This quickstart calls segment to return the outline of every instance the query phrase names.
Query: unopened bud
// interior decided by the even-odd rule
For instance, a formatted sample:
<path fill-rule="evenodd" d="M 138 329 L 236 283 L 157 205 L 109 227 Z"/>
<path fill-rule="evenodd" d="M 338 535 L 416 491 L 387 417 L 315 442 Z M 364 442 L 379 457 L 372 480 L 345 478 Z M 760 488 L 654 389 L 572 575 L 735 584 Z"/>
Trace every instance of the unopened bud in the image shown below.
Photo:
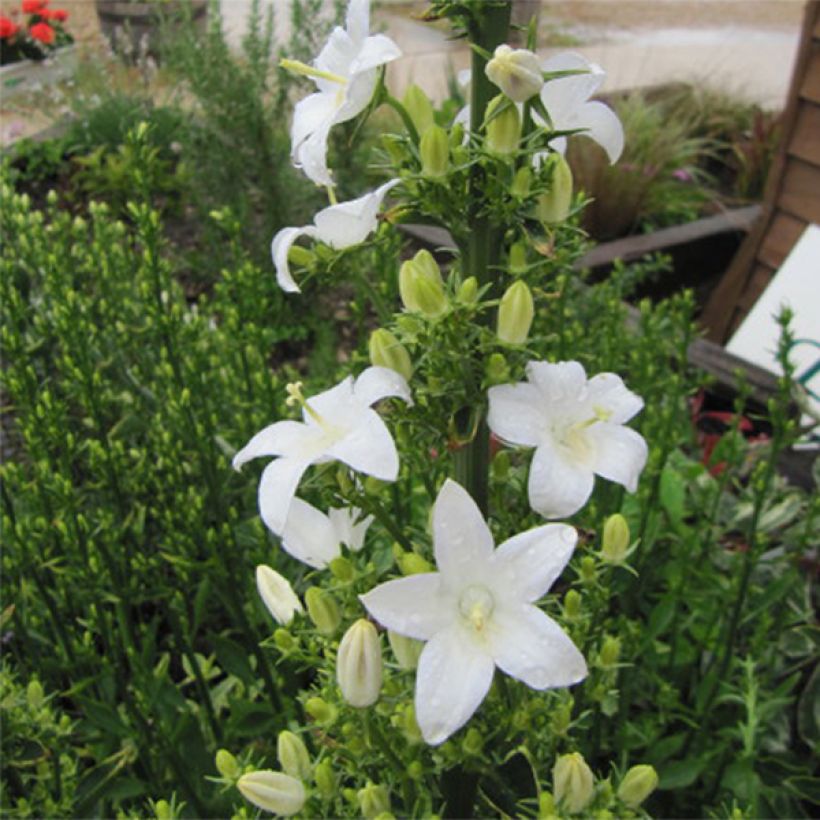
<path fill-rule="evenodd" d="M 618 798 L 631 809 L 635 809 L 648 798 L 658 785 L 658 776 L 652 765 L 642 764 L 631 767 L 620 784 L 617 793 Z"/>
<path fill-rule="evenodd" d="M 556 802 L 561 805 L 571 813 L 581 812 L 589 803 L 593 797 L 594 783 L 594 776 L 581 754 L 577 752 L 560 756 L 553 767 L 553 791 Z"/>
<path fill-rule="evenodd" d="M 538 820 L 551 820 L 557 817 L 555 801 L 551 792 L 542 792 L 539 797 L 538 806 L 538 811 L 537 816 Z"/>
<path fill-rule="evenodd" d="M 615 636 L 608 635 L 603 640 L 599 654 L 599 660 L 602 667 L 607 668 L 614 667 L 618 662 L 620 656 L 621 644 L 620 639 Z"/>
<path fill-rule="evenodd" d="M 418 252 L 414 258 L 403 263 L 400 270 L 399 281 L 399 288 L 402 301 L 406 309 L 412 312 L 419 312 L 432 318 L 442 315 L 447 309 L 447 298 L 444 291 L 440 270 L 432 255 L 426 249 Z"/>
<path fill-rule="evenodd" d="M 305 711 L 315 720 L 320 723 L 329 724 L 335 721 L 337 714 L 337 710 L 333 706 L 323 699 L 317 696 L 308 699 L 305 703 Z"/>
<path fill-rule="evenodd" d="M 241 772 L 239 764 L 234 755 L 225 749 L 219 749 L 216 754 L 215 761 L 216 768 L 222 777 L 228 780 L 235 780 L 240 776 Z"/>
<path fill-rule="evenodd" d="M 449 145 L 447 132 L 440 126 L 434 124 L 426 129 L 420 140 L 419 149 L 421 157 L 422 173 L 425 178 L 437 179 L 446 175 L 449 169 Z"/>
<path fill-rule="evenodd" d="M 505 95 L 515 102 L 524 103 L 540 91 L 544 83 L 544 77 L 537 54 L 525 49 L 513 49 L 505 43 L 497 47 L 491 60 L 486 64 L 485 71 L 487 78 L 502 90 Z"/>
<path fill-rule="evenodd" d="M 325 758 L 316 765 L 314 772 L 314 781 L 319 792 L 326 798 L 330 798 L 334 796 L 337 788 L 337 782 L 333 771 L 331 762 L 329 758 Z"/>
<path fill-rule="evenodd" d="M 383 786 L 378 786 L 371 783 L 357 792 L 357 801 L 362 814 L 366 820 L 374 820 L 379 815 L 390 810 L 390 802 L 388 790 Z"/>
<path fill-rule="evenodd" d="M 279 628 L 274 633 L 274 644 L 283 652 L 288 652 L 294 649 L 297 645 L 297 641 L 294 637 L 287 629 Z"/>
<path fill-rule="evenodd" d="M 402 99 L 402 103 L 416 129 L 417 133 L 421 136 L 425 133 L 428 128 L 434 124 L 434 111 L 430 100 L 422 89 L 417 84 L 411 84 L 407 89 Z"/>
<path fill-rule="evenodd" d="M 162 799 L 154 802 L 154 812 L 156 820 L 172 820 L 173 814 L 171 807 L 167 800 Z"/>
<path fill-rule="evenodd" d="M 369 707 L 378 700 L 382 681 L 382 662 L 379 636 L 373 624 L 365 619 L 359 619 L 347 630 L 340 643 L 337 656 L 337 679 L 345 701 L 357 708 Z"/>
<path fill-rule="evenodd" d="M 291 731 L 285 730 L 279 733 L 277 740 L 277 755 L 281 766 L 285 773 L 295 778 L 306 781 L 310 779 L 311 773 L 311 765 L 309 753 L 303 741 Z"/>
<path fill-rule="evenodd" d="M 602 543 L 602 557 L 607 563 L 619 564 L 625 559 L 630 539 L 630 532 L 628 524 L 623 515 L 617 513 L 608 517 L 604 525 Z"/>
<path fill-rule="evenodd" d="M 267 609 L 277 622 L 286 626 L 292 620 L 295 613 L 304 611 L 302 605 L 289 583 L 282 575 L 265 565 L 259 565 L 256 569 L 256 579 L 258 592 Z"/>
<path fill-rule="evenodd" d="M 414 552 L 403 552 L 396 557 L 403 576 L 432 572 L 433 568 L 429 562 L 420 555 Z"/>
<path fill-rule="evenodd" d="M 490 385 L 496 385 L 505 383 L 510 380 L 510 373 L 508 364 L 503 354 L 499 352 L 495 352 L 488 357 L 485 369 L 487 380 Z"/>
<path fill-rule="evenodd" d="M 320 633 L 330 636 L 335 632 L 341 621 L 341 614 L 335 598 L 328 592 L 318 587 L 310 587 L 305 594 L 305 601 L 307 606 L 309 617 Z"/>
<path fill-rule="evenodd" d="M 237 783 L 237 787 L 245 799 L 262 809 L 278 815 L 287 816 L 294 815 L 302 809 L 306 799 L 304 787 L 300 781 L 286 774 L 269 770 L 260 770 L 243 775 Z"/>
<path fill-rule="evenodd" d="M 593 584 L 597 577 L 597 572 L 595 559 L 591 556 L 586 556 L 581 560 L 579 573 L 583 584 L 589 585 Z"/>
<path fill-rule="evenodd" d="M 508 155 L 513 153 L 518 149 L 521 135 L 521 117 L 516 106 L 507 99 L 500 95 L 492 100 L 487 107 L 486 146 L 489 151 L 502 155 Z"/>
<path fill-rule="evenodd" d="M 483 738 L 478 729 L 471 727 L 467 732 L 462 742 L 462 748 L 467 755 L 474 756 L 480 754 L 483 746 Z"/>
<path fill-rule="evenodd" d="M 413 368 L 408 351 L 398 340 L 395 336 L 386 329 L 380 328 L 372 332 L 369 342 L 369 354 L 371 362 L 374 366 L 385 367 L 399 373 L 407 382 L 412 378 Z"/>
<path fill-rule="evenodd" d="M 564 600 L 564 614 L 567 619 L 571 621 L 579 618 L 581 614 L 581 595 L 576 589 L 569 589 L 565 595 Z"/>
<path fill-rule="evenodd" d="M 457 292 L 457 300 L 464 304 L 471 304 L 475 302 L 477 298 L 478 288 L 478 282 L 476 277 L 471 276 L 464 280 L 461 284 Z"/>
<path fill-rule="evenodd" d="M 511 274 L 517 275 L 525 272 L 528 266 L 527 257 L 527 247 L 525 243 L 521 242 L 516 242 L 510 248 L 509 253 L 508 268 Z"/>
<path fill-rule="evenodd" d="M 569 214 L 572 202 L 573 186 L 572 172 L 565 158 L 560 153 L 552 153 L 546 161 L 547 166 L 551 168 L 551 185 L 549 190 L 538 198 L 536 209 L 536 216 L 543 224 L 554 224 L 564 221 Z"/>
<path fill-rule="evenodd" d="M 352 581 L 355 575 L 355 570 L 353 565 L 350 560 L 343 556 L 338 556 L 330 562 L 329 567 L 330 571 L 334 578 L 344 583 Z"/>
<path fill-rule="evenodd" d="M 27 703 L 30 710 L 34 711 L 38 710 L 43 705 L 44 699 L 44 690 L 38 679 L 32 679 L 28 684 L 26 693 Z"/>
<path fill-rule="evenodd" d="M 417 667 L 419 657 L 424 646 L 423 642 L 404 636 L 389 630 L 387 634 L 389 643 L 399 665 L 402 669 L 411 670 Z"/>
<path fill-rule="evenodd" d="M 525 282 L 518 280 L 509 287 L 502 297 L 498 312 L 497 335 L 500 340 L 508 344 L 523 344 L 527 339 L 534 316 L 534 304 L 532 294 Z"/>
<path fill-rule="evenodd" d="M 511 195 L 519 199 L 524 199 L 529 195 L 532 177 L 532 172 L 528 166 L 523 166 L 516 171 L 510 191 Z"/>

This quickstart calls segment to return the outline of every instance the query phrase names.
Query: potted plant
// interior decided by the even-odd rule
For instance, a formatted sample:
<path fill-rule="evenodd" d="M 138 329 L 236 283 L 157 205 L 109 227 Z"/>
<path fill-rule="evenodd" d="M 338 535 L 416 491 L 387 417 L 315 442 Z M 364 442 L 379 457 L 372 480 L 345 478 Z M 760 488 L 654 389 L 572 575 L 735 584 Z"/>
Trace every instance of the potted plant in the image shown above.
<path fill-rule="evenodd" d="M 13 12 L 11 17 L 0 16 L 0 89 L 5 100 L 41 85 L 55 81 L 69 75 L 76 64 L 76 54 L 73 44 L 73 37 L 64 27 L 69 13 L 63 9 L 50 9 L 48 0 L 23 0 L 19 12 Z M 21 13 L 24 20 L 19 23 L 14 19 Z"/>

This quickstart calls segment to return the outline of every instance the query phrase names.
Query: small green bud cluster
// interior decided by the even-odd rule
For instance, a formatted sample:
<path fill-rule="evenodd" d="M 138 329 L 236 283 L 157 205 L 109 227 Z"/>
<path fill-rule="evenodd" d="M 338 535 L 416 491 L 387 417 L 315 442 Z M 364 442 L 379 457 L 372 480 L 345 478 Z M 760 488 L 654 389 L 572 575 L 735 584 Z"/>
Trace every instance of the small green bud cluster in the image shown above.
<path fill-rule="evenodd" d="M 419 313 L 432 320 L 443 315 L 448 310 L 448 301 L 444 289 L 440 268 L 428 250 L 421 250 L 410 260 L 405 261 L 400 268 L 399 279 L 399 287 L 401 299 L 406 310 Z"/>

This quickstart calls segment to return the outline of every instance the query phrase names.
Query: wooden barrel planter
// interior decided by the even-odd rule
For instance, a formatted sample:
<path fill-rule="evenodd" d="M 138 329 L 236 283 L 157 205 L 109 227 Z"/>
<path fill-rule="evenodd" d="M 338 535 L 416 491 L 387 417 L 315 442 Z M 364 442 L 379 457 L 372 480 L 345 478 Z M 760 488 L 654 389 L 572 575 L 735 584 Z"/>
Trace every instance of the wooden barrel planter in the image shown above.
<path fill-rule="evenodd" d="M 159 55 L 164 34 L 178 30 L 184 26 L 193 26 L 198 30 L 204 32 L 207 21 L 208 0 L 167 0 L 163 2 L 128 2 L 124 0 L 96 0 L 97 11 L 102 31 L 109 41 L 114 51 L 128 58 L 145 53 L 155 58 Z"/>

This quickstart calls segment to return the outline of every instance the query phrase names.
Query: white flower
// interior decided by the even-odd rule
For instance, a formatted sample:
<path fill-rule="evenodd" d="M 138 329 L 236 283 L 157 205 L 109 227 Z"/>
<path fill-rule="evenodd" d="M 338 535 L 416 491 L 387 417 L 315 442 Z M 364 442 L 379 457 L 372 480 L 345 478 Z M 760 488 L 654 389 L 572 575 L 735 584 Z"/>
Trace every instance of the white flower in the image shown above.
<path fill-rule="evenodd" d="M 256 579 L 258 592 L 263 602 L 270 613 L 277 622 L 283 625 L 289 624 L 296 612 L 303 612 L 303 607 L 287 579 L 267 565 L 259 565 L 256 569 Z"/>
<path fill-rule="evenodd" d="M 563 71 L 579 71 L 586 72 L 546 81 L 541 89 L 540 98 L 550 116 L 553 128 L 560 131 L 582 129 L 584 134 L 600 144 L 608 155 L 611 163 L 615 163 L 622 153 L 624 142 L 623 128 L 616 114 L 604 103 L 589 100 L 591 96 L 598 90 L 606 75 L 602 68 L 578 54 L 566 52 L 546 60 L 541 67 L 545 73 Z M 566 137 L 559 137 L 550 142 L 553 148 L 563 154 L 566 149 Z M 533 112 L 536 120 L 543 125 L 543 121 L 537 113 Z"/>
<path fill-rule="evenodd" d="M 488 422 L 490 429 L 506 443 L 536 448 L 529 474 L 529 500 L 532 508 L 547 518 L 565 517 L 578 511 L 586 502 L 592 492 L 595 474 L 622 485 L 631 492 L 635 491 L 638 479 L 647 459 L 647 446 L 640 434 L 622 425 L 643 409 L 643 400 L 627 389 L 619 376 L 611 373 L 598 374 L 588 381 L 582 364 L 575 362 L 549 363 L 530 361 L 527 366 L 528 382 L 490 387 Z"/>
<path fill-rule="evenodd" d="M 361 549 L 366 532 L 373 520 L 373 515 L 359 520 L 360 512 L 357 508 L 330 509 L 327 515 L 308 503 L 296 497 L 291 502 L 282 538 L 282 547 L 295 558 L 317 569 L 322 569 L 341 554 L 341 544 L 344 543 L 350 550 L 357 551 Z"/>
<path fill-rule="evenodd" d="M 512 49 L 509 45 L 502 44 L 497 47 L 492 58 L 485 67 L 485 73 L 489 80 L 501 89 L 506 96 L 516 102 L 523 103 L 539 92 L 544 82 L 543 75 L 537 55 L 531 51 L 523 49 Z"/>
<path fill-rule="evenodd" d="M 361 243 L 377 228 L 377 214 L 387 192 L 397 185 L 401 180 L 395 179 L 384 184 L 375 190 L 356 199 L 324 208 L 315 215 L 313 225 L 298 227 L 288 227 L 281 230 L 274 237 L 271 248 L 273 261 L 277 272 L 277 280 L 281 288 L 288 292 L 301 292 L 290 273 L 288 259 L 290 249 L 298 237 L 304 235 L 312 237 L 337 250 L 348 248 Z"/>
<path fill-rule="evenodd" d="M 300 403 L 303 409 L 303 421 L 279 421 L 261 430 L 233 457 L 233 467 L 238 470 L 246 461 L 263 456 L 278 457 L 263 470 L 258 492 L 260 513 L 265 524 L 278 536 L 283 533 L 298 483 L 309 465 L 336 460 L 342 461 L 353 469 L 386 481 L 394 481 L 398 474 L 398 455 L 391 434 L 371 405 L 389 396 L 399 397 L 410 404 L 411 398 L 407 383 L 399 374 L 386 368 L 371 367 L 364 370 L 356 380 L 351 376 L 329 390 L 307 399 L 302 396 L 299 385 L 288 385 L 289 403 Z"/>
<path fill-rule="evenodd" d="M 262 809 L 277 815 L 290 816 L 299 812 L 304 805 L 306 798 L 304 787 L 300 780 L 283 773 L 270 770 L 260 770 L 243 774 L 236 783 L 237 787 L 245 799 Z"/>
<path fill-rule="evenodd" d="M 313 68 L 284 60 L 284 66 L 309 75 L 319 90 L 302 100 L 295 107 L 291 133 L 293 163 L 318 185 L 332 186 L 333 181 L 327 166 L 327 142 L 330 129 L 335 125 L 352 119 L 364 110 L 371 100 L 376 84 L 379 67 L 401 56 L 398 46 L 387 36 L 380 34 L 369 36 L 369 0 L 351 0 L 347 11 L 346 28 L 336 27 L 316 60 Z"/>
<path fill-rule="evenodd" d="M 387 628 L 405 636 L 427 642 L 419 659 L 415 698 L 416 719 L 426 741 L 436 746 L 467 722 L 490 689 L 495 667 L 538 690 L 574 684 L 587 676 L 587 666 L 578 649 L 555 622 L 534 605 L 558 577 L 572 554 L 578 535 L 571 526 L 551 523 L 520 534 L 494 549 L 492 536 L 475 503 L 461 486 L 448 479 L 440 491 L 433 510 L 433 541 L 438 572 L 415 575 L 383 583 L 360 598 L 370 613 Z"/>

